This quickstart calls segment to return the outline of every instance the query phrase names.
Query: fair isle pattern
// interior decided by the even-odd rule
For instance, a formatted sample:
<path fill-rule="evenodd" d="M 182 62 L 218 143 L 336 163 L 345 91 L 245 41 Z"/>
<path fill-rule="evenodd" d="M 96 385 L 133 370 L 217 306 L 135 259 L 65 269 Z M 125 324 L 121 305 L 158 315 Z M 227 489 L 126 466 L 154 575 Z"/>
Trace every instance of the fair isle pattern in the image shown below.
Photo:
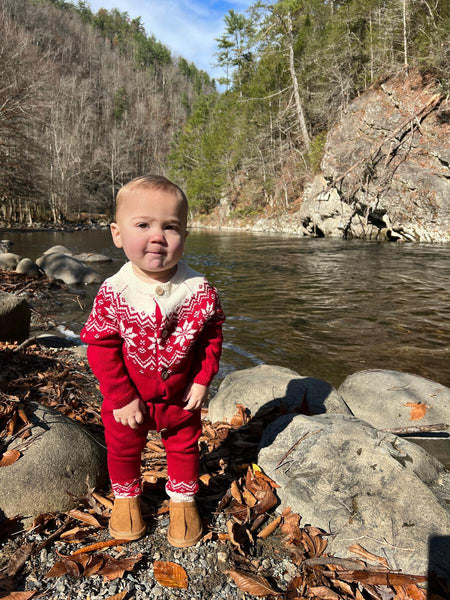
<path fill-rule="evenodd" d="M 202 277 L 195 277 L 194 281 L 195 285 L 182 285 L 169 287 L 165 297 L 160 297 L 150 294 L 144 297 L 135 293 L 131 287 L 122 286 L 115 290 L 113 278 L 106 280 L 99 290 L 93 309 L 85 326 L 86 334 L 98 340 L 113 339 L 119 336 L 123 341 L 123 352 L 125 358 L 135 364 L 140 373 L 171 371 L 181 366 L 207 323 L 224 319 L 216 290 Z M 160 309 L 161 318 L 157 319 L 156 306 Z M 178 304 L 171 298 L 175 296 Z M 142 306 L 145 299 L 145 311 Z"/>
<path fill-rule="evenodd" d="M 187 481 L 178 481 L 169 477 L 166 486 L 166 490 L 168 494 L 172 493 L 189 497 L 194 497 L 197 492 L 199 488 L 198 480 Z"/>
<path fill-rule="evenodd" d="M 141 484 L 140 479 L 136 479 L 130 482 L 121 482 L 123 483 L 116 482 L 111 482 L 113 492 L 116 498 L 127 498 L 136 497 L 142 494 Z"/>

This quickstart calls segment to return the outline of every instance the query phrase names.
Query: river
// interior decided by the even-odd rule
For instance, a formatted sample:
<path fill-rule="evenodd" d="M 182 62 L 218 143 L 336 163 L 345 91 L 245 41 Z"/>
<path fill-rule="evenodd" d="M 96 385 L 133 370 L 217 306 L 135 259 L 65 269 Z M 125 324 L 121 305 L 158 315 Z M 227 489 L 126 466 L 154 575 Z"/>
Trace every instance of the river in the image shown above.
<path fill-rule="evenodd" d="M 221 367 L 216 384 L 229 372 L 265 363 L 288 367 L 303 375 L 323 378 L 336 387 L 351 373 L 370 368 L 392 369 L 417 374 L 450 386 L 450 245 L 424 244 L 392 244 L 354 240 L 316 239 L 254 233 L 193 230 L 186 241 L 185 259 L 193 268 L 205 274 L 219 290 L 227 319 L 224 329 L 225 341 Z M 14 242 L 12 252 L 35 259 L 51 245 L 62 244 L 76 252 L 92 251 L 110 255 L 115 261 L 93 266 L 105 278 L 117 270 L 123 260 L 121 251 L 113 247 L 108 230 L 72 232 L 3 232 L 0 236 Z M 54 317 L 78 334 L 86 318 L 98 286 L 92 285 L 74 290 L 83 295 L 84 312 L 76 302 L 68 302 Z"/>

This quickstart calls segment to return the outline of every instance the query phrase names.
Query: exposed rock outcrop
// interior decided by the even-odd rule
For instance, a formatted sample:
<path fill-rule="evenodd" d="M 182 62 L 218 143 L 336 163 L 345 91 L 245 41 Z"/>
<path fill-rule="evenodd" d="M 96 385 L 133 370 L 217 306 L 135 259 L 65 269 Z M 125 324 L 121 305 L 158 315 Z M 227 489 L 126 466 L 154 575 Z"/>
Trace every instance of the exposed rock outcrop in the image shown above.
<path fill-rule="evenodd" d="M 329 131 L 321 166 L 322 172 L 307 189 L 298 215 L 310 235 L 415 241 L 428 241 L 441 242 L 450 240 L 450 104 L 438 90 L 433 79 L 414 72 L 408 76 L 401 74 L 375 85 L 351 102 L 339 123 Z"/>
<path fill-rule="evenodd" d="M 31 315 L 31 311 L 26 299 L 6 292 L 0 292 L 0 340 L 5 341 L 16 341 L 21 342 L 29 337 Z"/>

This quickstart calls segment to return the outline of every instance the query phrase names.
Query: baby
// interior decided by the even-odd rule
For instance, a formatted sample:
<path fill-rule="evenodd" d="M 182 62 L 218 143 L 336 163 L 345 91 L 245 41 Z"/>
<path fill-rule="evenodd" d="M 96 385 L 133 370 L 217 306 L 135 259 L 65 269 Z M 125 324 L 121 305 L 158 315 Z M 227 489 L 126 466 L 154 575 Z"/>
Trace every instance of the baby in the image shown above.
<path fill-rule="evenodd" d="M 199 439 L 201 432 L 201 407 L 207 396 L 208 386 L 218 370 L 222 343 L 222 324 L 225 320 L 216 291 L 205 278 L 181 261 L 187 232 L 188 206 L 186 196 L 180 188 L 164 177 L 148 175 L 136 178 L 121 188 L 117 195 L 115 221 L 110 225 L 114 245 L 122 249 L 129 260 L 118 272 L 103 283 L 95 299 L 92 311 L 81 333 L 81 339 L 88 344 L 88 359 L 93 372 L 99 381 L 103 397 L 102 412 L 108 455 L 108 469 L 115 498 L 109 528 L 113 538 L 138 539 L 146 532 L 140 508 L 141 485 L 140 480 L 141 453 L 145 445 L 148 431 L 155 428 L 160 434 L 166 450 L 168 474 L 166 490 L 170 498 L 170 523 L 167 540 L 175 547 L 186 547 L 196 544 L 202 534 L 202 526 L 194 498 L 198 489 Z"/>

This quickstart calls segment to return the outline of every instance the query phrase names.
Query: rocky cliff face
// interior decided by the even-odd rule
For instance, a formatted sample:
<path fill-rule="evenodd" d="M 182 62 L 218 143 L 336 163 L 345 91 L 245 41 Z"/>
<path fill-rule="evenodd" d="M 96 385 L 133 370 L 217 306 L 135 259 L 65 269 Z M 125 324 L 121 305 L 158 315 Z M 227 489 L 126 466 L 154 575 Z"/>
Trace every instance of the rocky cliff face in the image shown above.
<path fill-rule="evenodd" d="M 439 91 L 432 79 L 415 72 L 407 76 L 402 74 L 375 85 L 351 103 L 340 121 L 328 134 L 321 167 L 322 171 L 306 189 L 301 208 L 297 215 L 308 235 L 419 241 L 450 241 L 450 104 Z"/>

